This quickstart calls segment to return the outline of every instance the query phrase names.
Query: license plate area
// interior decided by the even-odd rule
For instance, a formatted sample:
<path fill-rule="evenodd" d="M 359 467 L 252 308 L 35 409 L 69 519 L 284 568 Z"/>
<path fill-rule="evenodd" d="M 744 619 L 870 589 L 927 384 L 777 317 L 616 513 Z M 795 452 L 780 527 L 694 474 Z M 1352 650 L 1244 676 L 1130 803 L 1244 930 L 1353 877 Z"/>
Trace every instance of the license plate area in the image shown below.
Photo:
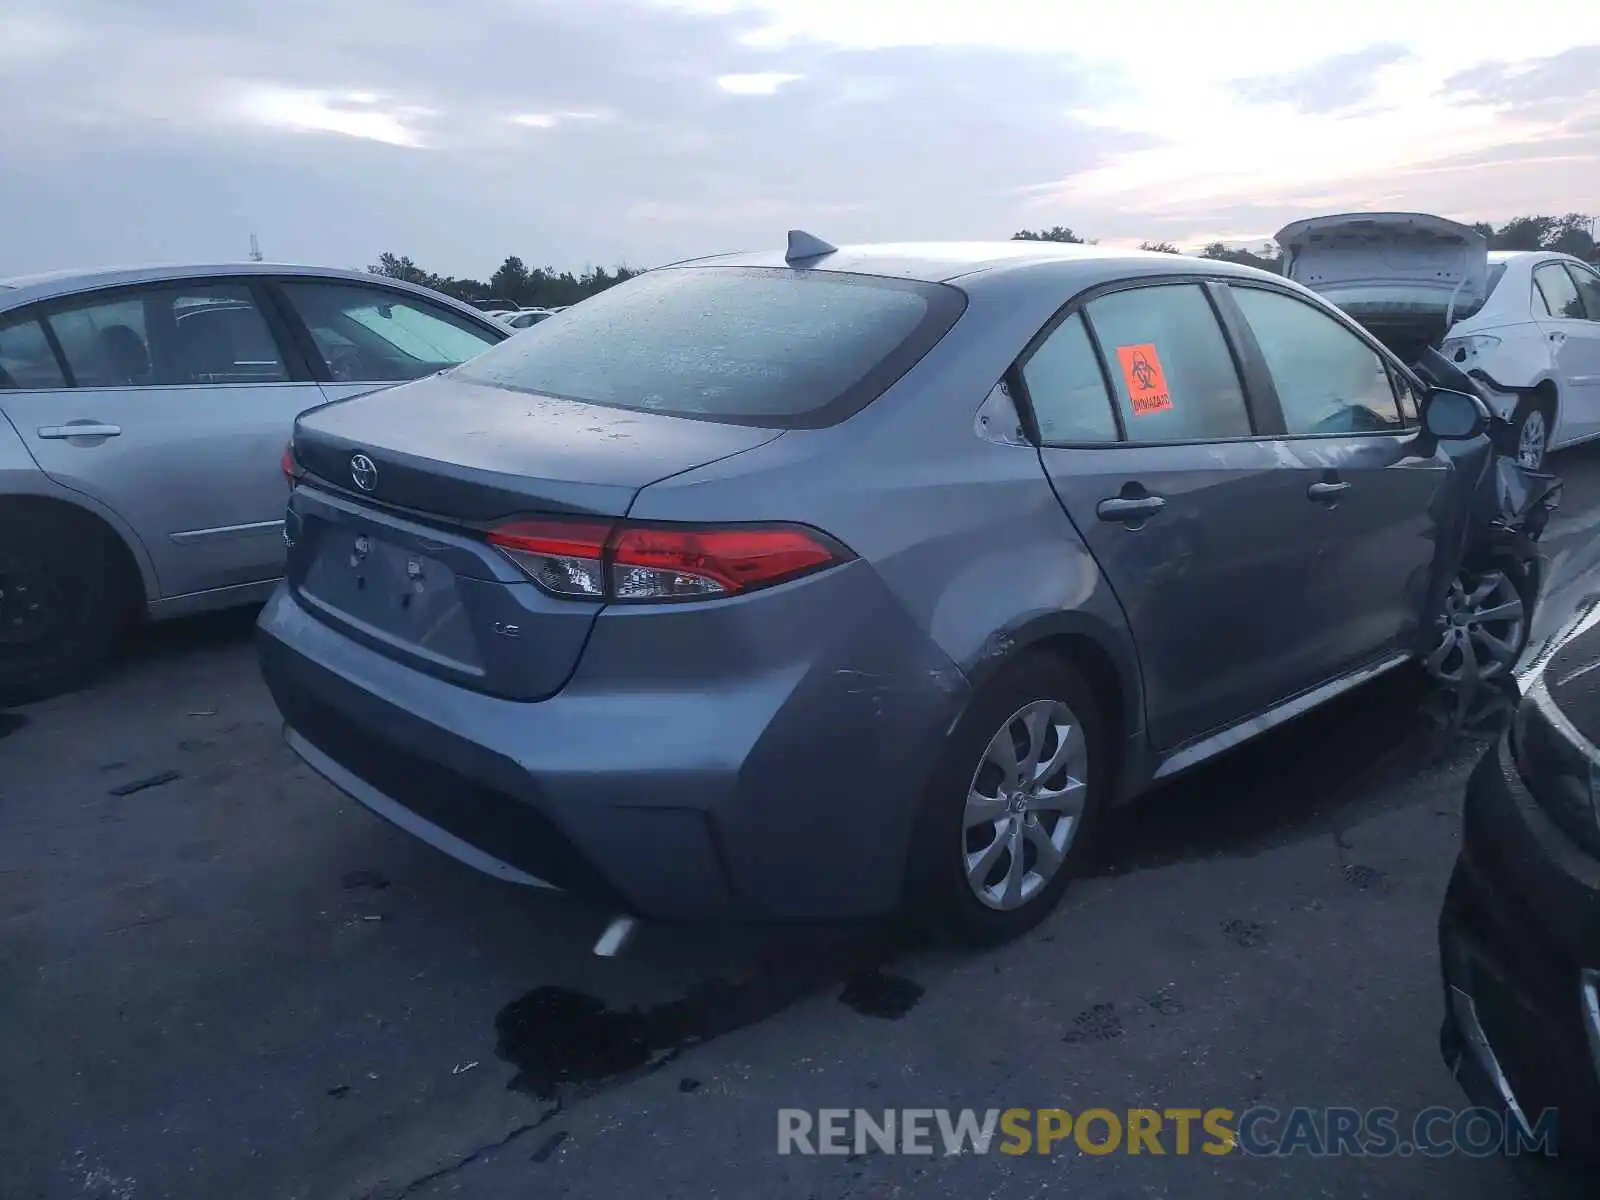
<path fill-rule="evenodd" d="M 328 526 L 320 531 L 314 556 L 298 586 L 303 598 L 330 616 L 348 623 L 366 634 L 459 671 L 481 675 L 482 667 L 456 573 L 435 557 L 395 543 L 368 531 Z"/>

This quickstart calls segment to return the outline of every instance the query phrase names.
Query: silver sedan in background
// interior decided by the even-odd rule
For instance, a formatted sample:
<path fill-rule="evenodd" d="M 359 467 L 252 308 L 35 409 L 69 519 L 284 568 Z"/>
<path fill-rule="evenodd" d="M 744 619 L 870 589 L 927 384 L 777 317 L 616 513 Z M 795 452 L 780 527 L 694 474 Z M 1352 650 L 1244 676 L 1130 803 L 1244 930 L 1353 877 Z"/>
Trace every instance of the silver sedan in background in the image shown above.
<path fill-rule="evenodd" d="M 284 571 L 282 520 L 286 491 L 280 460 L 297 414 L 319 404 L 421 377 L 455 365 L 509 336 L 511 330 L 470 306 L 419 287 L 356 272 L 249 263 L 68 272 L 0 280 L 0 706 L 50 694 L 81 680 L 107 655 L 128 623 L 259 601 Z"/>

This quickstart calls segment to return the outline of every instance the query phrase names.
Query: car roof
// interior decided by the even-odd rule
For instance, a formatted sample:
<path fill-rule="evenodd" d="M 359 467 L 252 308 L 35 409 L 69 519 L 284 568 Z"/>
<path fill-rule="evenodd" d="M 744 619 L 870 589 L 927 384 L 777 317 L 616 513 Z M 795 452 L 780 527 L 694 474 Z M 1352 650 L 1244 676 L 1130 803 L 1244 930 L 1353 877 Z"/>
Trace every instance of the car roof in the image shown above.
<path fill-rule="evenodd" d="M 1492 265 L 1506 264 L 1517 260 L 1546 259 L 1567 261 L 1582 264 L 1584 260 L 1574 255 L 1555 250 L 1545 249 L 1538 250 L 1490 251 L 1487 257 Z"/>
<path fill-rule="evenodd" d="M 110 287 L 220 276 L 303 276 L 378 283 L 435 297 L 439 294 L 403 282 L 356 270 L 305 265 L 248 261 L 244 262 L 157 264 L 65 269 L 0 279 L 0 309 L 11 309 L 22 305 Z"/>
<path fill-rule="evenodd" d="M 1039 273 L 1040 269 L 1082 279 L 1085 287 L 1097 280 L 1119 274 L 1193 273 L 1199 265 L 1206 273 L 1281 278 L 1248 266 L 1153 251 L 1122 249 L 1084 244 L 1017 240 L 993 242 L 897 243 L 847 245 L 813 259 L 803 260 L 802 268 L 905 278 L 927 282 L 947 282 L 977 274 Z M 731 266 L 784 268 L 792 266 L 781 249 L 724 254 L 672 263 L 671 267 Z"/>

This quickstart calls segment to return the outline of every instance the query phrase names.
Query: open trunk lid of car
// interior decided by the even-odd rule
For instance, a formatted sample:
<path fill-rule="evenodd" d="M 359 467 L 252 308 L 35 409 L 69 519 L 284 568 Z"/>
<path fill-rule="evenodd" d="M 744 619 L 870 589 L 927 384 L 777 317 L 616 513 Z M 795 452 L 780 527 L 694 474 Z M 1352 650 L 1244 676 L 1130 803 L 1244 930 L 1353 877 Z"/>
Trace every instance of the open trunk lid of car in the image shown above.
<path fill-rule="evenodd" d="M 288 584 L 308 610 L 367 646 L 440 678 L 507 698 L 534 700 L 556 693 L 571 675 L 602 602 L 549 596 L 485 537 L 505 519 L 555 514 L 608 522 L 624 516 L 641 487 L 773 440 L 783 431 L 627 411 L 458 381 L 446 375 L 312 409 L 296 422 L 293 457 L 303 484 L 293 492 L 284 535 L 290 542 Z"/>
<path fill-rule="evenodd" d="M 1451 325 L 1481 308 L 1487 296 L 1488 244 L 1483 234 L 1472 227 L 1424 213 L 1357 213 L 1308 218 L 1286 226 L 1275 236 L 1284 253 L 1284 274 L 1327 298 L 1364 325 L 1407 362 L 1414 362 L 1424 347 L 1440 343 Z"/>

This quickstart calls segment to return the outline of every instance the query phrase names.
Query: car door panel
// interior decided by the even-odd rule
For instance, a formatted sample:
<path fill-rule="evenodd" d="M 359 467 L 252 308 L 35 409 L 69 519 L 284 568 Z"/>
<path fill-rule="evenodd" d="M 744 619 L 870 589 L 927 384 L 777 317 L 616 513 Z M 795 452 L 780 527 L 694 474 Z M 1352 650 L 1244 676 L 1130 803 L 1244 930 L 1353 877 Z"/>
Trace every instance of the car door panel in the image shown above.
<path fill-rule="evenodd" d="M 1588 418 L 1583 435 L 1589 437 L 1600 435 L 1600 274 L 1579 264 L 1569 262 L 1563 264 L 1579 295 L 1582 318 L 1563 321 L 1562 330 L 1565 335 L 1558 354 L 1566 356 L 1561 368 L 1568 377 L 1573 393 L 1584 397 L 1583 410 Z"/>
<path fill-rule="evenodd" d="M 1314 682 L 1304 647 L 1306 581 L 1318 567 L 1314 507 L 1281 464 L 1280 450 L 1270 442 L 1246 440 L 1199 445 L 1150 446 L 1124 445 L 1105 449 L 1043 448 L 1040 456 L 1054 489 L 1121 604 L 1137 646 L 1146 693 L 1147 723 L 1154 748 L 1165 751 L 1266 708 Z M 1142 523 L 1107 520 L 1099 512 L 1105 500 L 1157 497 L 1165 504 Z"/>
<path fill-rule="evenodd" d="M 1416 434 L 1289 441 L 1283 444 L 1284 470 L 1302 497 L 1329 481 L 1347 485 L 1337 496 L 1309 505 L 1317 513 L 1311 534 L 1316 550 L 1312 569 L 1307 573 L 1303 654 L 1313 675 L 1329 679 L 1379 657 L 1412 648 L 1428 601 L 1437 544 L 1434 537 L 1436 509 L 1451 466 L 1445 455 L 1423 451 Z"/>
<path fill-rule="evenodd" d="M 1306 580 L 1302 653 L 1313 676 L 1329 680 L 1377 657 L 1411 647 L 1427 603 L 1437 543 L 1434 538 L 1436 509 L 1451 460 L 1417 429 L 1408 380 L 1404 409 L 1395 383 L 1404 373 L 1366 336 L 1317 305 L 1281 290 L 1232 284 L 1222 299 L 1239 310 L 1242 334 L 1252 340 L 1265 374 L 1260 387 L 1283 420 L 1278 469 L 1311 512 L 1308 534 L 1316 553 Z"/>
<path fill-rule="evenodd" d="M 296 415 L 323 399 L 314 382 L 291 379 L 292 369 L 258 310 L 255 290 L 242 281 L 209 280 L 155 284 L 56 302 L 38 314 L 55 336 L 73 387 L 6 392 L 2 403 L 42 470 L 56 482 L 109 507 L 134 529 L 150 555 L 162 598 L 270 580 L 282 574 L 284 558 L 281 530 L 285 491 L 278 461 Z"/>
<path fill-rule="evenodd" d="M 1547 262 L 1534 269 L 1534 316 L 1550 348 L 1561 410 L 1558 425 L 1561 444 L 1600 435 L 1600 324 L 1587 319 L 1581 295 L 1575 281 L 1561 262 Z"/>
<path fill-rule="evenodd" d="M 286 492 L 278 462 L 297 413 L 322 401 L 315 383 L 196 388 L 93 389 L 5 394 L 4 406 L 44 472 L 61 485 L 91 496 L 120 514 L 146 545 L 164 597 L 272 579 L 283 571 L 282 519 Z M 51 437 L 51 426 L 69 426 L 75 420 L 117 426 L 117 436 Z"/>
<path fill-rule="evenodd" d="M 1041 438 L 1041 462 L 1058 496 L 1121 605 L 1140 657 L 1149 734 L 1156 749 L 1165 751 L 1256 713 L 1312 684 L 1303 660 L 1305 578 L 1314 565 L 1314 509 L 1280 465 L 1281 449 L 1256 436 L 1231 348 L 1203 286 L 1187 282 L 1128 288 L 1089 300 L 1081 316 L 1070 313 L 1038 339 L 1016 373 Z"/>

